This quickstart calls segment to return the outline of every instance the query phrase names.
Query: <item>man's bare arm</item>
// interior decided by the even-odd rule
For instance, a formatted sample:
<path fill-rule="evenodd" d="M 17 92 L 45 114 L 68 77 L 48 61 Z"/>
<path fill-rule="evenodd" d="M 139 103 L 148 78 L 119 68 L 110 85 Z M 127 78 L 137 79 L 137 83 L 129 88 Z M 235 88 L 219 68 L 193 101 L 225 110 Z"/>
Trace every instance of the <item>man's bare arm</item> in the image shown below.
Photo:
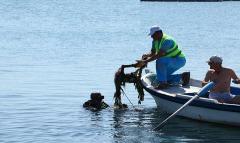
<path fill-rule="evenodd" d="M 206 85 L 210 80 L 211 75 L 211 71 L 208 71 L 205 76 L 204 80 L 202 82 L 202 87 Z"/>
<path fill-rule="evenodd" d="M 233 70 L 229 71 L 232 73 L 230 73 L 232 80 L 233 78 L 233 82 L 236 84 L 240 84 L 240 80 L 236 74 Z"/>
<path fill-rule="evenodd" d="M 147 59 L 143 61 L 147 63 L 153 61 L 161 57 L 165 54 L 163 51 L 161 51 L 157 54 L 153 54 Z"/>
<path fill-rule="evenodd" d="M 138 64 L 141 65 L 145 65 L 149 62 L 153 61 L 163 56 L 164 56 L 165 52 L 161 51 L 160 52 L 156 54 L 156 53 L 151 52 L 150 54 L 144 55 L 143 54 L 142 60 L 137 60 Z"/>

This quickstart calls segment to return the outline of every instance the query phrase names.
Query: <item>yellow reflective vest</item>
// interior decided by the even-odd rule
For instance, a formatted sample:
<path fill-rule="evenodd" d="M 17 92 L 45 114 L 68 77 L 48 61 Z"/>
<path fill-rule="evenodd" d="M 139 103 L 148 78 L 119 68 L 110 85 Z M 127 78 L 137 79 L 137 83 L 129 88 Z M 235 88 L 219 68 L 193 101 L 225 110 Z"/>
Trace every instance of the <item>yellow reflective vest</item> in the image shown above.
<path fill-rule="evenodd" d="M 169 49 L 166 51 L 164 56 L 162 57 L 173 57 L 171 58 L 178 57 L 185 57 L 181 50 L 179 49 L 177 44 L 176 43 L 171 37 L 164 33 L 163 32 L 163 36 L 161 40 L 160 41 L 158 40 L 153 41 L 153 49 L 154 49 L 156 54 L 159 53 L 160 50 L 163 44 L 166 40 L 172 40 L 174 42 L 173 47 Z"/>

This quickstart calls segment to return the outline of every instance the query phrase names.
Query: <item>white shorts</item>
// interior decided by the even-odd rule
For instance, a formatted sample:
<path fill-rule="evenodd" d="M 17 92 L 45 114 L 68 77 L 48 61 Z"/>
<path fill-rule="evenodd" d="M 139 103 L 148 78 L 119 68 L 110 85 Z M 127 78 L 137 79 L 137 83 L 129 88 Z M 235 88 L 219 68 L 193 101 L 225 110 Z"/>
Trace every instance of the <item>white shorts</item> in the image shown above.
<path fill-rule="evenodd" d="M 227 92 L 225 93 L 210 93 L 209 96 L 210 99 L 215 99 L 221 102 L 228 102 L 232 100 L 232 99 L 236 96 L 231 94 Z"/>

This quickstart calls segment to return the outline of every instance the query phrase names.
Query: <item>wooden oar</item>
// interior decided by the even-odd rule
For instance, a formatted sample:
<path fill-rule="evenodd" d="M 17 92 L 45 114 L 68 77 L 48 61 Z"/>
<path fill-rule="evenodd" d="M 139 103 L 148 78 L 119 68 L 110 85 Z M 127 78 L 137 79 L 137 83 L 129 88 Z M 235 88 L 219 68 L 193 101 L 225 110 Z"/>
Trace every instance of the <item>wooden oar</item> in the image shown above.
<path fill-rule="evenodd" d="M 200 96 L 204 95 L 205 94 L 211 89 L 213 88 L 214 84 L 214 82 L 210 82 L 204 86 L 200 91 L 187 102 L 176 111 L 162 122 L 156 127 L 152 130 L 157 130 L 163 128 L 164 126 L 167 122 L 169 120 L 175 116 L 176 114 L 182 110 L 195 99 L 199 97 Z"/>

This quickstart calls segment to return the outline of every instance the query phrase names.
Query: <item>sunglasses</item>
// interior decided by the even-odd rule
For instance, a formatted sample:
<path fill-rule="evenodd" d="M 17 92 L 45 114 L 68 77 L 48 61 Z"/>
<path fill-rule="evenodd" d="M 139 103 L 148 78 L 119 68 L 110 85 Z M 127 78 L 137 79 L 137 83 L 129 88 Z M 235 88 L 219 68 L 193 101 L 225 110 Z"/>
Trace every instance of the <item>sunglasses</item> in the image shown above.
<path fill-rule="evenodd" d="M 208 65 L 212 65 L 213 63 L 212 62 L 208 62 Z"/>

